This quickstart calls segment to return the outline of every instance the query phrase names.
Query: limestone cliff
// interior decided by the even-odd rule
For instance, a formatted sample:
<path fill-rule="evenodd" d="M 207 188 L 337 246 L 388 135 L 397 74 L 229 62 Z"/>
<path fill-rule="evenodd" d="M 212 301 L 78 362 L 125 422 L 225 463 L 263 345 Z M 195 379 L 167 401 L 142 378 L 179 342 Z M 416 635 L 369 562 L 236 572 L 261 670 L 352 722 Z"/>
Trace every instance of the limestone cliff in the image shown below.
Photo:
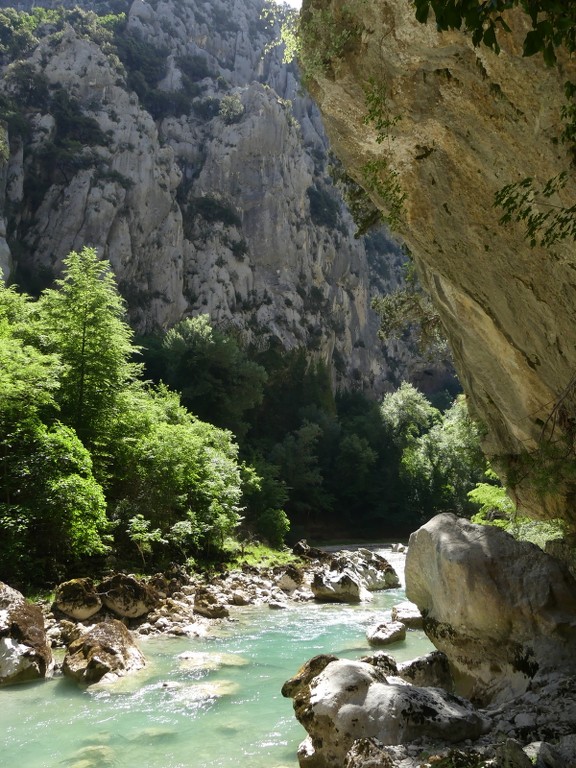
<path fill-rule="evenodd" d="M 509 16 L 512 33 L 501 37 L 502 52 L 497 55 L 485 47 L 475 48 L 463 32 L 439 33 L 431 19 L 426 26 L 416 22 L 413 4 L 402 0 L 357 1 L 304 0 L 305 51 L 311 90 L 321 107 L 332 144 L 350 173 L 384 211 L 400 214 L 398 228 L 413 253 L 420 274 L 439 311 L 450 340 L 459 375 L 474 409 L 487 428 L 486 447 L 513 485 L 522 507 L 537 516 L 559 516 L 576 523 L 573 485 L 576 351 L 574 326 L 576 271 L 573 242 L 557 242 L 553 248 L 530 247 L 521 224 L 500 225 L 494 195 L 505 186 L 530 176 L 542 184 L 570 165 L 565 148 L 558 140 L 564 81 L 575 78 L 574 61 L 561 61 L 558 67 L 546 67 L 538 57 L 522 58 L 525 16 Z M 561 195 L 550 203 L 570 206 L 574 199 L 574 178 L 570 178 Z"/>
<path fill-rule="evenodd" d="M 40 290 L 57 274 L 65 254 L 86 244 L 97 247 L 113 264 L 134 325 L 141 333 L 169 327 L 185 316 L 207 311 L 216 323 L 234 328 L 247 343 L 268 344 L 278 340 L 286 349 L 304 345 L 332 368 L 336 383 L 381 389 L 385 380 L 426 374 L 408 345 L 397 343 L 383 351 L 376 337 L 377 320 L 370 309 L 371 272 L 390 289 L 397 284 L 402 254 L 388 237 L 354 239 L 355 226 L 328 174 L 329 146 L 315 105 L 301 90 L 296 67 L 283 64 L 279 50 L 265 51 L 273 36 L 260 17 L 263 0 L 203 1 L 197 0 L 86 2 L 85 7 L 126 12 L 126 21 L 119 38 L 81 16 L 63 21 L 48 20 L 36 29 L 37 42 L 14 51 L 4 47 L 0 99 L 8 130 L 7 153 L 0 176 L 0 262 L 24 287 Z"/>

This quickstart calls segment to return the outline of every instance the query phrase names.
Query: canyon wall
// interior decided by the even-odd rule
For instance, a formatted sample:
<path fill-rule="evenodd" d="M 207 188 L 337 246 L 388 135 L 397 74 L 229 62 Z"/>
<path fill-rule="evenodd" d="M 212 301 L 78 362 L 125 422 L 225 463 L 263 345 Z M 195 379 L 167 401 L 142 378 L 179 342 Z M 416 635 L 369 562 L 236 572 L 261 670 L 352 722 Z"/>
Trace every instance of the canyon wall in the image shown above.
<path fill-rule="evenodd" d="M 500 55 L 483 46 L 475 48 L 465 32 L 438 32 L 432 17 L 426 25 L 416 22 L 413 4 L 400 0 L 366 1 L 304 0 L 302 19 L 308 84 L 321 109 L 332 145 L 348 171 L 384 212 L 395 214 L 396 228 L 410 248 L 420 276 L 436 306 L 449 339 L 459 375 L 473 409 L 486 428 L 485 447 L 513 489 L 522 510 L 539 517 L 562 517 L 574 525 L 574 449 L 576 352 L 574 322 L 576 303 L 576 261 L 573 241 L 561 241 L 548 248 L 529 244 L 523 223 L 499 224 L 502 211 L 494 208 L 495 195 L 505 186 L 532 177 L 541 186 L 571 165 L 567 147 L 559 141 L 565 81 L 576 78 L 574 61 L 566 59 L 548 68 L 539 56 L 524 59 L 521 46 L 528 27 L 523 14 L 506 16 L 513 32 L 500 35 Z M 565 188 L 545 202 L 554 206 L 571 206 L 575 190 L 573 175 L 569 172 Z"/>
<path fill-rule="evenodd" d="M 355 239 L 356 226 L 329 174 L 329 146 L 317 108 L 302 90 L 296 66 L 283 63 L 279 48 L 267 49 L 275 34 L 261 17 L 263 1 L 123 0 L 83 3 L 84 11 L 126 13 L 125 26 L 117 37 L 83 14 L 60 21 L 48 18 L 33 31 L 37 39 L 27 44 L 10 37 L 1 52 L 0 114 L 6 152 L 0 154 L 0 260 L 4 273 L 34 293 L 52 282 L 69 250 L 91 245 L 112 262 L 135 329 L 144 334 L 167 328 L 186 316 L 207 312 L 216 324 L 232 329 L 244 342 L 260 348 L 279 343 L 285 350 L 303 346 L 331 369 L 335 385 L 379 392 L 404 378 L 438 381 L 437 371 L 417 357 L 412 343 L 394 342 L 384 348 L 377 338 L 378 319 L 369 307 L 374 287 L 392 291 L 402 279 L 403 252 L 384 230 Z M 33 5 L 26 1 L 15 7 L 30 11 Z"/>

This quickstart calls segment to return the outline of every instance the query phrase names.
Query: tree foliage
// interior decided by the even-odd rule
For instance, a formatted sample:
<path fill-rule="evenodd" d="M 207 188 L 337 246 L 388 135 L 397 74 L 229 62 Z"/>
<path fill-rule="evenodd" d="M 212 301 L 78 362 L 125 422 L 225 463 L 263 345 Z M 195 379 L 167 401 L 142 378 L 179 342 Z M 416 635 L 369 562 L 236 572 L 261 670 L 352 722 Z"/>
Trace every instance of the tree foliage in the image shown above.
<path fill-rule="evenodd" d="M 432 10 L 439 29 L 443 30 L 464 28 L 471 34 L 474 45 L 484 44 L 499 53 L 498 35 L 502 32 L 511 32 L 506 20 L 506 13 L 517 6 L 529 17 L 532 27 L 525 37 L 523 50 L 524 56 L 531 56 L 537 53 L 542 53 L 547 64 L 554 64 L 556 60 L 556 50 L 562 46 L 572 53 L 576 48 L 576 4 L 571 0 L 491 0 L 485 3 L 478 0 L 414 0 L 417 20 L 426 22 Z"/>
<path fill-rule="evenodd" d="M 37 305 L 49 351 L 55 351 L 64 365 L 57 397 L 62 421 L 74 429 L 89 448 L 93 449 L 109 431 L 116 416 L 119 393 L 139 375 L 139 367 L 130 361 L 133 353 L 132 333 L 124 318 L 124 304 L 116 289 L 115 281 L 108 262 L 99 260 L 94 249 L 84 248 L 80 253 L 72 252 L 64 261 L 65 275 L 56 282 L 56 288 L 45 291 Z"/>
<path fill-rule="evenodd" d="M 149 386 L 138 379 L 142 368 L 132 360 L 137 351 L 108 262 L 99 259 L 95 250 L 87 248 L 66 258 L 62 277 L 35 302 L 11 288 L 0 286 L 0 522 L 4 533 L 0 542 L 0 579 L 41 582 L 64 577 L 87 556 L 98 557 L 111 550 L 124 559 L 153 553 L 159 562 L 177 552 L 184 556 L 202 554 L 218 545 L 239 525 L 242 478 L 238 452 L 230 433 L 194 418 L 166 388 Z"/>
<path fill-rule="evenodd" d="M 248 358 L 234 338 L 212 327 L 208 315 L 200 315 L 180 322 L 166 334 L 162 347 L 163 379 L 167 384 L 181 392 L 183 404 L 201 418 L 233 431 L 237 436 L 243 436 L 248 428 L 244 416 L 261 402 L 266 375 L 262 367 Z"/>

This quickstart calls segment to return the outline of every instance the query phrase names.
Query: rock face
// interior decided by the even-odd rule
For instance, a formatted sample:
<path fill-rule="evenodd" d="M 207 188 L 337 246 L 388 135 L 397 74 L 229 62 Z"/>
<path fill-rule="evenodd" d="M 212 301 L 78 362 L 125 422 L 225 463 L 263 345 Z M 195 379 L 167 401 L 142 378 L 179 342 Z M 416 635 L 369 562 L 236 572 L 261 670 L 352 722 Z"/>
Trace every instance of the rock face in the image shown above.
<path fill-rule="evenodd" d="M 137 671 L 145 666 L 144 658 L 125 626 L 118 620 L 114 619 L 110 621 L 98 623 L 70 643 L 63 664 L 63 673 L 81 683 L 90 684 L 98 682 L 111 682 L 131 672 Z"/>
<path fill-rule="evenodd" d="M 332 657 L 315 657 L 293 679 L 286 682 L 282 690 L 283 695 L 293 699 L 296 716 L 308 731 L 309 737 L 300 747 L 298 753 L 300 765 L 316 768 L 333 768 L 344 764 L 347 753 L 356 739 L 374 737 L 384 744 L 397 744 L 424 737 L 455 742 L 477 737 L 488 728 L 488 720 L 482 718 L 469 703 L 435 688 L 419 688 L 405 684 L 389 683 L 381 670 L 370 664 L 361 661 L 339 660 Z"/>
<path fill-rule="evenodd" d="M 26 602 L 22 594 L 0 581 L 0 685 L 7 685 L 24 682 L 49 676 L 54 666 L 52 654 L 46 635 L 43 616 L 39 607 Z"/>
<path fill-rule="evenodd" d="M 448 657 L 455 680 L 457 692 L 480 701 L 504 701 L 524 692 L 534 680 L 543 679 L 562 670 L 563 674 L 576 674 L 576 582 L 566 568 L 533 544 L 520 542 L 496 527 L 475 525 L 450 513 L 435 517 L 411 536 L 406 564 L 407 595 L 420 609 L 424 617 L 424 628 L 433 643 Z"/>
<path fill-rule="evenodd" d="M 134 327 L 144 333 L 171 326 L 185 316 L 207 312 L 216 324 L 234 328 L 244 342 L 306 348 L 330 366 L 335 382 L 380 388 L 388 378 L 426 380 L 426 367 L 404 343 L 396 342 L 383 354 L 376 337 L 377 320 L 370 307 L 372 285 L 385 290 L 397 286 L 404 256 L 383 230 L 367 238 L 354 239 L 355 225 L 328 173 L 329 149 L 316 106 L 303 94 L 295 67 L 282 64 L 280 50 L 264 51 L 274 36 L 260 17 L 264 0 L 225 1 L 171 0 L 162 3 L 121 0 L 108 9 L 126 12 L 123 64 L 118 60 L 118 46 L 104 33 L 94 34 L 77 21 L 38 29 L 39 43 L 20 53 L 18 62 L 2 62 L 0 92 L 21 106 L 26 130 L 8 129 L 8 158 L 0 157 L 0 262 L 23 287 L 36 291 L 49 283 L 69 250 L 93 245 L 112 263 Z M 105 2 L 79 4 L 106 12 Z"/>
<path fill-rule="evenodd" d="M 416 22 L 414 5 L 403 0 L 351 1 L 343 11 L 341 0 L 304 0 L 305 47 L 319 64 L 309 72 L 312 93 L 319 103 L 334 150 L 352 175 L 381 209 L 388 212 L 401 195 L 391 191 L 396 180 L 405 198 L 400 204 L 400 231 L 414 257 L 419 273 L 441 316 L 455 359 L 458 373 L 473 408 L 487 428 L 486 447 L 514 487 L 521 507 L 537 517 L 560 516 L 576 525 L 573 482 L 565 478 L 561 462 L 553 460 L 543 467 L 539 457 L 532 463 L 529 455 L 545 444 L 544 456 L 557 450 L 572 470 L 574 453 L 563 449 L 562 434 L 570 436 L 576 409 L 573 378 L 576 367 L 573 320 L 576 279 L 573 241 L 559 242 L 550 249 L 529 246 L 522 224 L 499 225 L 500 212 L 494 209 L 495 194 L 505 186 L 531 176 L 539 188 L 569 166 L 568 149 L 558 142 L 565 81 L 575 81 L 575 60 L 561 60 L 559 67 L 545 67 L 540 56 L 522 58 L 522 40 L 528 28 L 523 14 L 505 14 L 513 34 L 498 36 L 503 51 L 498 56 L 484 46 L 473 48 L 470 36 L 460 32 L 438 33 L 432 16 L 426 26 Z M 566 187 L 551 203 L 571 206 L 575 196 L 574 174 L 569 173 Z M 329 31 L 316 23 L 323 13 L 333 21 Z M 331 44 L 346 27 L 346 45 Z"/>

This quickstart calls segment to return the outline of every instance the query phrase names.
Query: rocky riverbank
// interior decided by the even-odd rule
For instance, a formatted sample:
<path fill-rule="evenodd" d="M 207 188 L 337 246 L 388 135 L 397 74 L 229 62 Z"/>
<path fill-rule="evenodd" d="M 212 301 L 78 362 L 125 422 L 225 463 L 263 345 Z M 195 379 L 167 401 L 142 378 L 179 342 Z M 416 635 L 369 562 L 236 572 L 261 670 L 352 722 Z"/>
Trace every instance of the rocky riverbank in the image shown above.
<path fill-rule="evenodd" d="M 283 687 L 283 695 L 292 698 L 296 716 L 309 734 L 297 752 L 301 768 L 528 768 L 576 768 L 576 581 L 565 566 L 534 545 L 517 541 L 499 528 L 474 525 L 449 513 L 435 517 L 411 536 L 406 563 L 407 595 L 422 612 L 424 630 L 441 653 L 400 670 L 389 656 L 378 654 L 354 661 L 324 655 L 310 660 Z"/>
<path fill-rule="evenodd" d="M 19 592 L 4 584 L 0 584 L 0 685 L 7 685 L 50 676 L 59 670 L 83 683 L 114 680 L 140 668 L 145 662 L 136 645 L 139 637 L 158 635 L 198 637 L 210 634 L 219 622 L 230 620 L 235 611 L 245 606 L 268 605 L 271 610 L 287 609 L 294 603 L 316 600 L 322 602 L 357 602 L 370 600 L 372 590 L 398 587 L 400 582 L 394 570 L 384 558 L 366 549 L 325 553 L 302 542 L 296 548 L 300 564 L 261 569 L 246 567 L 211 578 L 187 572 L 179 568 L 144 579 L 133 575 L 118 573 L 97 583 L 88 578 L 73 579 L 58 585 L 53 604 L 30 605 Z M 52 649 L 66 648 L 66 655 L 61 667 L 55 664 Z"/>

